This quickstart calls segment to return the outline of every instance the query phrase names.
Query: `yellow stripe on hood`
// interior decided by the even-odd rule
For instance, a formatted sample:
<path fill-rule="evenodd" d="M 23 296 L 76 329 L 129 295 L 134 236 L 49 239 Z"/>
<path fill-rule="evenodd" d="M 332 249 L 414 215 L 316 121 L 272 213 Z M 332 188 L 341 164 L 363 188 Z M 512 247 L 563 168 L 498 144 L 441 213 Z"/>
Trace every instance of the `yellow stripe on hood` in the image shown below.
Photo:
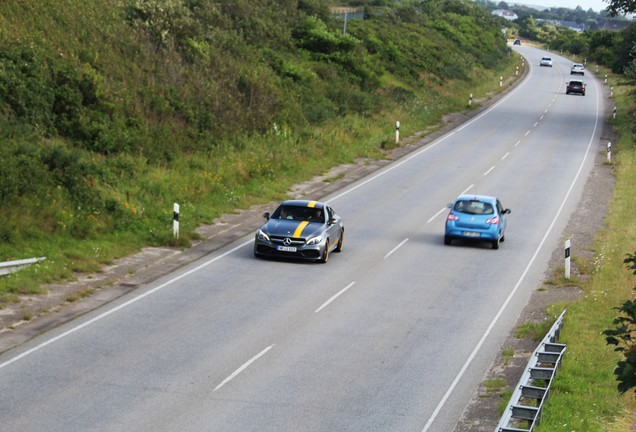
<path fill-rule="evenodd" d="M 293 237 L 297 238 L 300 237 L 301 234 L 304 229 L 309 223 L 308 221 L 302 221 L 298 226 L 294 232 Z"/>

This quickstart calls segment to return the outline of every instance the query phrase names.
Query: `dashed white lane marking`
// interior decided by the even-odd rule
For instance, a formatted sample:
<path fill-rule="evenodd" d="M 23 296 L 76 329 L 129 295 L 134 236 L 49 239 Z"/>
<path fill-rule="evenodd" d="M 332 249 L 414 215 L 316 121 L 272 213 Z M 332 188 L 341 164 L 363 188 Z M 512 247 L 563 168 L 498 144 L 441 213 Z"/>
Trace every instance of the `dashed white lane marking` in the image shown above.
<path fill-rule="evenodd" d="M 385 255 L 384 259 L 388 258 L 388 257 L 403 245 L 410 239 L 406 238 L 389 252 Z"/>
<path fill-rule="evenodd" d="M 431 222 L 441 214 L 447 210 L 448 208 L 446 207 L 444 208 L 443 208 L 439 211 L 427 221 L 427 224 Z"/>
<path fill-rule="evenodd" d="M 219 384 L 215 387 L 213 391 L 216 391 L 226 384 L 242 372 L 261 357 L 274 347 L 274 345 L 270 345 L 240 367 L 234 372 Z"/>
<path fill-rule="evenodd" d="M 349 289 L 355 284 L 355 280 L 354 282 L 352 282 L 333 296 L 320 306 L 315 312 L 316 313 L 320 312 L 323 309 L 327 306 L 337 298 Z"/>

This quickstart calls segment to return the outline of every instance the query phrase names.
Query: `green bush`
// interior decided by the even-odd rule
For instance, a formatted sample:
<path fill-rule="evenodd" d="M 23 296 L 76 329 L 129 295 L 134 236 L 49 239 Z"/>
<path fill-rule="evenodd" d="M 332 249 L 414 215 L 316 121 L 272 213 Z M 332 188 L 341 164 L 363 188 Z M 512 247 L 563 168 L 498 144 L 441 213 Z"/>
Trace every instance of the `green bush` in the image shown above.
<path fill-rule="evenodd" d="M 618 384 L 618 390 L 623 393 L 636 388 L 636 301 L 628 300 L 620 307 L 615 308 L 621 314 L 612 322 L 616 327 L 602 331 L 606 337 L 606 342 L 610 345 L 615 346 L 614 351 L 622 353 L 623 358 L 618 363 L 614 371 Z M 624 261 L 636 276 L 636 254 L 630 254 Z"/>

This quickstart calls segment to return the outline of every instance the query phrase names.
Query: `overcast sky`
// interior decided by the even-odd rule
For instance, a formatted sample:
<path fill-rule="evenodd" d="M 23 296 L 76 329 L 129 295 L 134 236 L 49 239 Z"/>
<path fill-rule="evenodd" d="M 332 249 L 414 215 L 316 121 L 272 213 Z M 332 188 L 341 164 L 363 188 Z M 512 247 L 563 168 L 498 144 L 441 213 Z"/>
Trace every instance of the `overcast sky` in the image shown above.
<path fill-rule="evenodd" d="M 520 0 L 518 1 L 511 1 L 508 3 L 538 6 L 545 8 L 556 7 L 562 7 L 572 9 L 574 9 L 579 6 L 586 11 L 591 8 L 594 12 L 599 12 L 607 8 L 609 3 L 602 0 Z"/>

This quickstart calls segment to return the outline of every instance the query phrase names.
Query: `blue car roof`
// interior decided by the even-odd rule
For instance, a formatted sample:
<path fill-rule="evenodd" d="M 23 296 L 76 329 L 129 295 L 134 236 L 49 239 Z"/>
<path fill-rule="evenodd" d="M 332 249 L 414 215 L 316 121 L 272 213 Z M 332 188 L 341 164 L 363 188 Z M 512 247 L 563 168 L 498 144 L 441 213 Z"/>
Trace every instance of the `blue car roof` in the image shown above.
<path fill-rule="evenodd" d="M 466 194 L 461 194 L 456 200 L 456 201 L 463 200 L 475 200 L 492 203 L 496 203 L 497 199 L 497 198 L 493 196 L 472 194 L 474 195 Z"/>

